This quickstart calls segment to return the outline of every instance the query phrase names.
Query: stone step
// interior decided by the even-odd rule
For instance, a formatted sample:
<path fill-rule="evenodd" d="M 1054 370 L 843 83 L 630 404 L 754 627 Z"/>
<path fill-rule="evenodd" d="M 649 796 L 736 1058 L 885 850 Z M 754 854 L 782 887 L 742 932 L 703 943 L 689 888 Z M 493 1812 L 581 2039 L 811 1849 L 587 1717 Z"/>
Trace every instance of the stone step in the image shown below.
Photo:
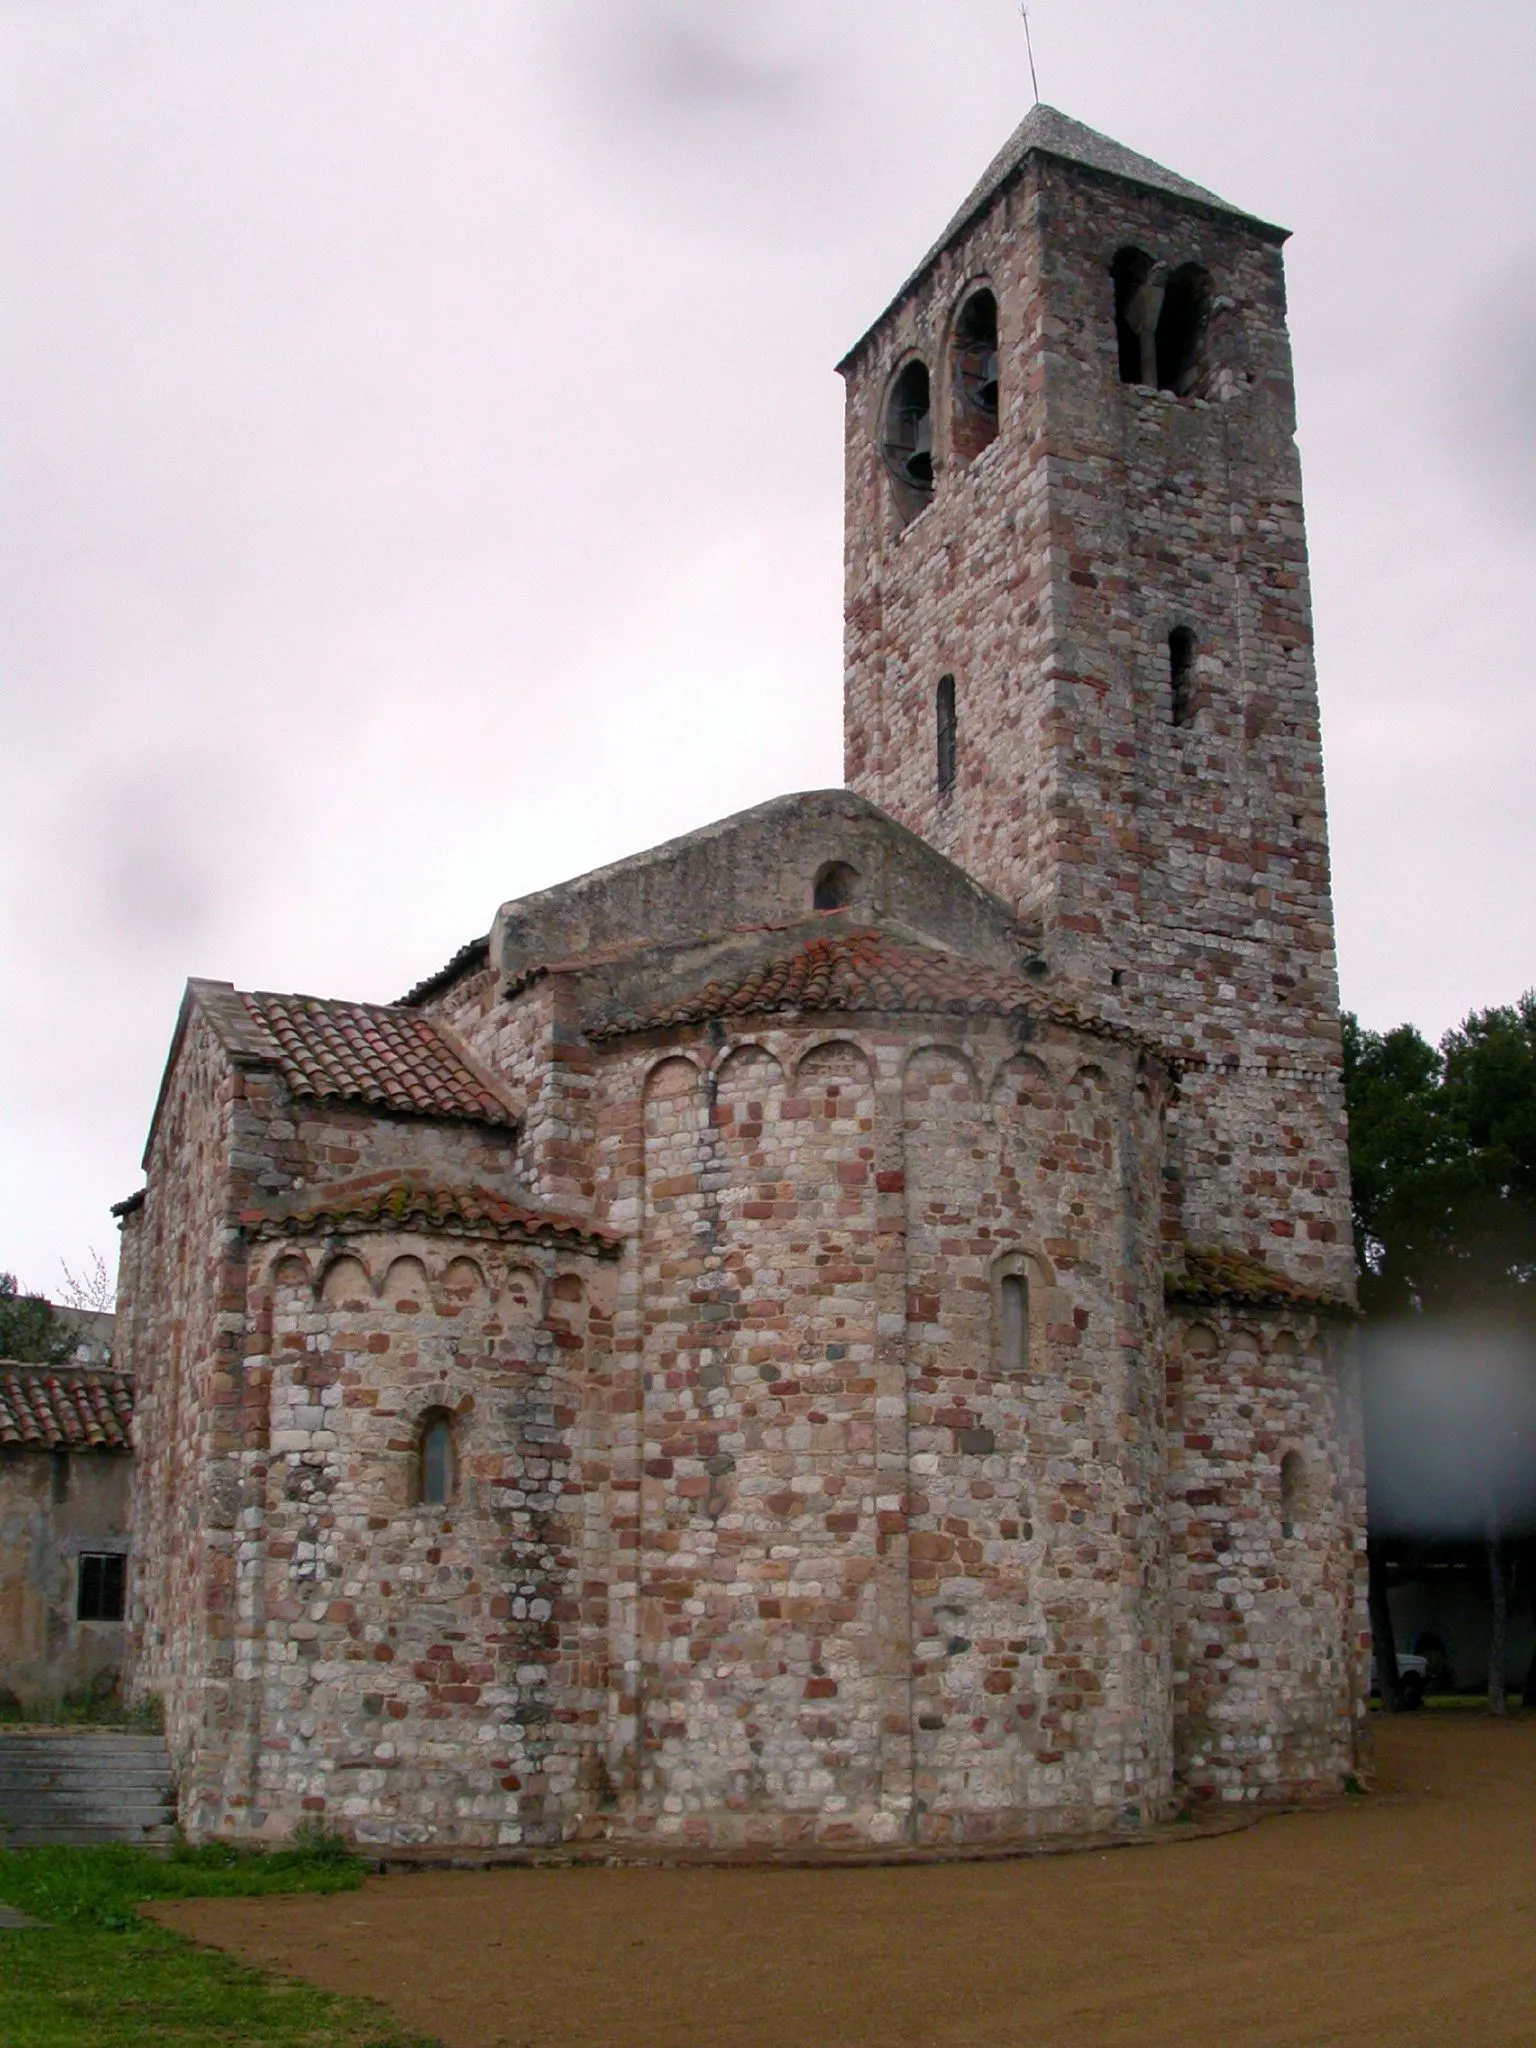
<path fill-rule="evenodd" d="M 112 1742 L 85 1736 L 73 1741 L 59 1738 L 19 1738 L 0 1736 L 0 1768 L 8 1765 L 29 1766 L 59 1762 L 86 1763 L 105 1768 L 128 1766 L 138 1763 L 163 1765 L 169 1761 L 164 1739 L 151 1737 Z"/>
<path fill-rule="evenodd" d="M 113 1785 L 129 1783 L 163 1782 L 170 1774 L 169 1762 L 163 1759 L 155 1764 L 136 1764 L 120 1767 L 105 1767 L 89 1762 L 77 1765 L 64 1762 L 29 1765 L 0 1763 L 0 1787 L 71 1783 Z"/>
<path fill-rule="evenodd" d="M 7 1847 L 124 1842 L 160 1847 L 174 1839 L 174 1780 L 164 1740 L 154 1735 L 124 1735 L 83 1730 L 78 1734 L 0 1735 L 0 1839 Z"/>
<path fill-rule="evenodd" d="M 155 1849 L 172 1847 L 176 1839 L 176 1830 L 169 1825 L 138 1829 L 115 1826 L 63 1826 L 51 1824 L 45 1828 L 14 1831 L 5 1835 L 4 1846 L 9 1849 L 61 1846 L 97 1847 L 119 1844 Z"/>
<path fill-rule="evenodd" d="M 163 1783 L 156 1786 L 131 1786 L 120 1792 L 11 1792 L 3 1802 L 7 1820 L 31 1812 L 125 1812 L 131 1808 L 137 1812 L 163 1812 L 170 1807 L 170 1795 Z"/>

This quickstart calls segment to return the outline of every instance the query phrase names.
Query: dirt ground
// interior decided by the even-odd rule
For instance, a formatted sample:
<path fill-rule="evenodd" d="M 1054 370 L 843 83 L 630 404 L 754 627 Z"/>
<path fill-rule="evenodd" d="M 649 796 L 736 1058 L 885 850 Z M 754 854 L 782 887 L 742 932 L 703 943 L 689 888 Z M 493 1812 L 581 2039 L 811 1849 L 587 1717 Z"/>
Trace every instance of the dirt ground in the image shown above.
<path fill-rule="evenodd" d="M 1274 1817 L 1242 1832 L 1197 1841 L 988 1864 L 852 1869 L 556 1869 L 390 1876 L 337 1896 L 191 1901 L 157 1909 L 157 1917 L 198 1939 L 336 1991 L 369 1993 L 451 2048 L 1070 2048 L 1313 2048 L 1530 2048 L 1536 2041 L 1536 1716 L 1496 1725 L 1473 1713 L 1380 1722 L 1376 1790 L 1326 1811 Z"/>

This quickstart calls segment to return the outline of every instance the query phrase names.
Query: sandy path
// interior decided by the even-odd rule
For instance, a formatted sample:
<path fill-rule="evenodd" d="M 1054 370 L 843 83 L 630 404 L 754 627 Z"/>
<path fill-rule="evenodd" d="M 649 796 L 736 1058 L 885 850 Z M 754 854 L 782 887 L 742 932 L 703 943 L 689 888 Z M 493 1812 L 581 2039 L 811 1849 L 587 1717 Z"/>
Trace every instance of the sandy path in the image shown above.
<path fill-rule="evenodd" d="M 1323 1813 L 1277 1817 L 1236 1835 L 1159 1847 L 994 1864 L 850 1870 L 520 1870 L 375 1878 L 355 1895 L 178 1903 L 157 1916 L 190 1935 L 334 1990 L 369 1993 L 452 2048 L 1058 2048 L 1313 2048 L 1530 2048 L 1536 2041 L 1536 1718 L 1495 1725 L 1468 1714 L 1381 1723 L 1379 1792 Z"/>

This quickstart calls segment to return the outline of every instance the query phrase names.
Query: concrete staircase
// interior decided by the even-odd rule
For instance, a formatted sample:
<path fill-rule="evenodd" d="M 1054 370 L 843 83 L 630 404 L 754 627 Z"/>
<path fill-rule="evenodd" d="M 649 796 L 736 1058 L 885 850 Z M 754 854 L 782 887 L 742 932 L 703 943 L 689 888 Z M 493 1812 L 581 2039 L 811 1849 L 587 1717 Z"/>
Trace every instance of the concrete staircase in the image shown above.
<path fill-rule="evenodd" d="M 55 1844 L 84 1846 L 118 1842 L 160 1848 L 172 1842 L 175 1834 L 174 1784 L 169 1756 L 161 1736 L 84 1729 L 61 1731 L 0 1731 L 0 1847 L 16 1848 Z"/>

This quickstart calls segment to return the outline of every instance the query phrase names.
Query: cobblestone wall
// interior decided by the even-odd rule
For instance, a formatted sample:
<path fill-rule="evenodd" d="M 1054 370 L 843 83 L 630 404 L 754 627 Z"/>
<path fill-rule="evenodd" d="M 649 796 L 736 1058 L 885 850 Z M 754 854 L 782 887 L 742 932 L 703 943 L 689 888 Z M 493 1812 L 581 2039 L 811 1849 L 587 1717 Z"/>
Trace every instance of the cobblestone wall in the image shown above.
<path fill-rule="evenodd" d="M 166 1697 L 190 1829 L 280 1835 L 311 1815 L 372 1844 L 516 1849 L 579 1836 L 692 1848 L 971 1843 L 1138 1825 L 1190 1798 L 1277 1799 L 1335 1791 L 1354 1761 L 1364 1680 L 1358 1403 L 1338 1309 L 1353 1290 L 1325 821 L 1278 231 L 1036 154 L 936 256 L 848 359 L 847 768 L 853 791 L 784 799 L 500 911 L 490 937 L 394 1011 L 280 1005 L 285 1051 L 232 992 L 199 983 L 155 1122 L 146 1203 L 126 1224 L 124 1276 L 142 1412 L 135 1684 Z M 1113 266 L 1121 250 L 1208 278 L 1208 323 L 1179 393 L 1121 381 Z M 891 381 L 920 355 L 931 369 L 934 491 L 893 487 L 883 446 Z M 997 297 L 1001 405 L 994 437 L 977 418 L 953 322 L 982 285 Z M 448 1190 L 435 1223 L 341 1211 L 397 1180 Z M 423 1430 L 449 1422 L 457 1477 L 441 1503 L 420 1498 Z M 410 1114 L 421 1061 L 437 1101 L 464 1114 Z M 1202 1246 L 1210 1307 L 1186 1298 Z"/>
<path fill-rule="evenodd" d="M 847 362 L 846 761 L 848 780 L 1041 925 L 1054 972 L 1159 1040 L 1219 1069 L 1219 1080 L 1184 1096 L 1182 1172 L 1210 1241 L 1245 1245 L 1328 1293 L 1352 1289 L 1327 838 L 1300 479 L 1278 230 L 1036 156 L 895 304 Z M 1195 262 L 1210 278 L 1211 305 L 1196 383 L 1185 395 L 1120 381 L 1112 263 L 1128 247 L 1170 267 Z M 968 454 L 956 367 L 955 317 L 978 284 L 997 293 L 1001 430 L 979 453 Z M 914 357 L 932 370 L 935 490 L 917 509 L 892 483 L 881 449 L 891 378 Z M 934 691 L 946 673 L 956 679 L 958 737 L 954 788 L 939 787 Z M 1185 722 L 1175 722 L 1169 636 L 1178 627 L 1195 635 Z"/>
<path fill-rule="evenodd" d="M 1174 1670 L 1178 1772 L 1192 1793 L 1228 1801 L 1304 1797 L 1343 1781 L 1365 1736 L 1364 1661 L 1370 1648 L 1363 1575 L 1365 1518 L 1362 1425 L 1349 1326 L 1277 1311 L 1187 1308 L 1173 1318 L 1168 1337 L 1168 1518 L 1174 1562 Z"/>

